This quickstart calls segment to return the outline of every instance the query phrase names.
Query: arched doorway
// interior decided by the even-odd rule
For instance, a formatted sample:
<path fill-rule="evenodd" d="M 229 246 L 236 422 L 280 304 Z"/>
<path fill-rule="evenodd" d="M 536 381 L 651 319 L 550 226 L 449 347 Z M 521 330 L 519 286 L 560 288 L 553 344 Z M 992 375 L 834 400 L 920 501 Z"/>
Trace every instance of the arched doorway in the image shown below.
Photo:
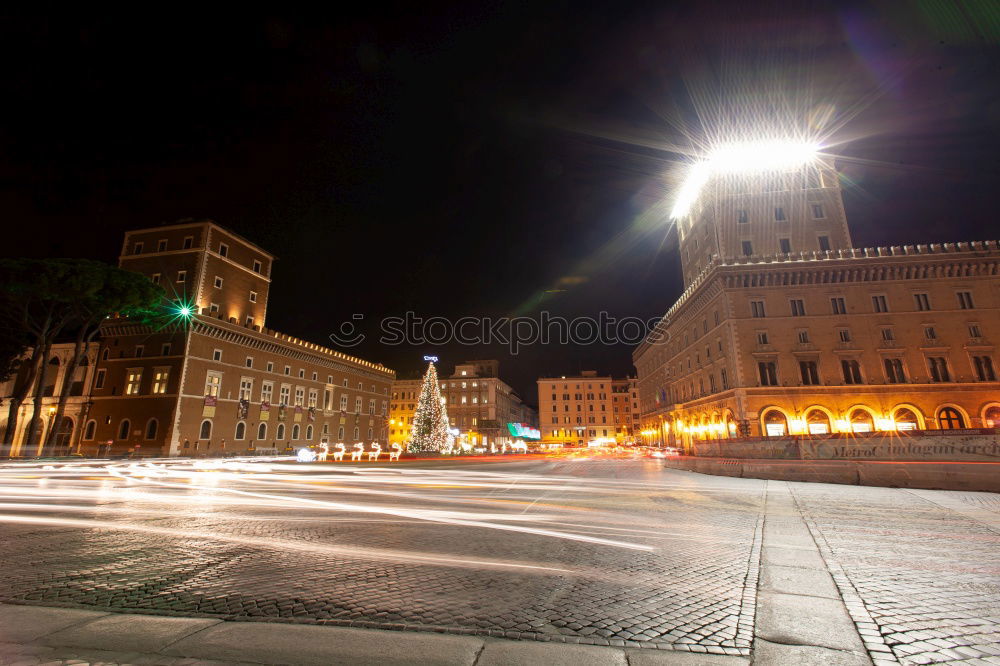
<path fill-rule="evenodd" d="M 893 415 L 893 420 L 897 431 L 904 431 L 917 430 L 921 428 L 919 419 L 916 413 L 913 409 L 906 407 L 901 407 L 896 410 Z"/>
<path fill-rule="evenodd" d="M 1000 405 L 993 404 L 987 407 L 983 412 L 982 421 L 983 427 L 990 428 L 1000 428 Z"/>
<path fill-rule="evenodd" d="M 64 417 L 61 422 L 60 426 L 56 433 L 54 438 L 52 455 L 59 456 L 69 455 L 71 446 L 71 441 L 74 425 L 72 418 L 68 417 Z"/>
<path fill-rule="evenodd" d="M 962 414 L 953 407 L 947 406 L 941 408 L 937 413 L 938 424 L 940 429 L 962 429 L 966 427 L 965 420 Z"/>
<path fill-rule="evenodd" d="M 874 432 L 874 419 L 871 413 L 864 409 L 856 408 L 850 412 L 849 419 L 851 432 L 858 433 Z"/>
<path fill-rule="evenodd" d="M 828 414 L 822 410 L 817 408 L 813 408 L 808 411 L 806 415 L 806 420 L 807 430 L 809 434 L 829 434 L 831 431 L 831 422 Z"/>
<path fill-rule="evenodd" d="M 762 418 L 762 422 L 764 427 L 764 435 L 770 437 L 776 437 L 785 436 L 788 432 L 788 424 L 785 415 L 777 409 L 772 409 L 765 412 Z"/>

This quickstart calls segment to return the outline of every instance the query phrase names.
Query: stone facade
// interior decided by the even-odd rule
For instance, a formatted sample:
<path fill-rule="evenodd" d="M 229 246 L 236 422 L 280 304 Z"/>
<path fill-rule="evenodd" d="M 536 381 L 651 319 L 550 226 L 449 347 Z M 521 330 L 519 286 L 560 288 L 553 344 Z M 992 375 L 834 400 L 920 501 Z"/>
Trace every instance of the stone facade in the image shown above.
<path fill-rule="evenodd" d="M 1000 246 L 997 241 L 853 249 L 845 230 L 839 241 L 846 247 L 743 256 L 732 245 L 694 265 L 700 270 L 693 278 L 684 254 L 686 290 L 632 357 L 638 372 L 639 400 L 646 443 L 688 447 L 693 440 L 794 434 L 995 427 L 1000 424 L 1000 396 L 994 358 L 994 337 L 1000 330 Z M 710 201 L 703 206 L 726 214 L 694 216 L 683 233 L 729 237 L 755 225 L 753 216 L 745 223 L 731 197 L 710 190 L 723 199 L 717 206 Z M 822 200 L 823 211 L 841 210 L 838 190 L 827 188 L 817 191 L 761 195 L 756 198 L 785 196 L 805 201 Z M 778 222 L 769 220 L 759 235 L 765 238 L 778 224 L 793 237 L 813 220 L 794 218 Z"/>

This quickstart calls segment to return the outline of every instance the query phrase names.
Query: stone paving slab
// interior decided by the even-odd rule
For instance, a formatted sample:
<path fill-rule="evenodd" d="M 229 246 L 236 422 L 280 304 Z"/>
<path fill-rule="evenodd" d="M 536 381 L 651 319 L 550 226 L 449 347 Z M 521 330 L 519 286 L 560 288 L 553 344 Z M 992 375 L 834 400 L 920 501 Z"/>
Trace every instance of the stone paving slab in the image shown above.
<path fill-rule="evenodd" d="M 871 666 L 872 662 L 865 653 L 836 650 L 816 646 L 788 645 L 757 639 L 754 645 L 754 666 Z"/>
<path fill-rule="evenodd" d="M 157 652 L 183 638 L 217 624 L 222 621 L 214 619 L 163 617 L 133 614 L 113 614 L 67 628 L 44 637 L 41 642 L 48 645 L 94 648 L 127 652 Z"/>
<path fill-rule="evenodd" d="M 0 643 L 26 643 L 71 626 L 107 616 L 106 612 L 72 609 L 21 606 L 13 607 L 0 604 Z"/>
<path fill-rule="evenodd" d="M 761 567 L 760 589 L 773 592 L 793 594 L 802 594 L 839 600 L 840 595 L 833 580 L 828 572 L 820 570 L 785 566 L 772 565 Z"/>
<path fill-rule="evenodd" d="M 512 664 L 546 664 L 550 666 L 627 666 L 628 661 L 624 650 L 611 650 L 594 646 L 567 645 L 544 643 L 490 640 L 486 642 L 481 654 L 476 662 L 476 666 L 508 666 Z"/>

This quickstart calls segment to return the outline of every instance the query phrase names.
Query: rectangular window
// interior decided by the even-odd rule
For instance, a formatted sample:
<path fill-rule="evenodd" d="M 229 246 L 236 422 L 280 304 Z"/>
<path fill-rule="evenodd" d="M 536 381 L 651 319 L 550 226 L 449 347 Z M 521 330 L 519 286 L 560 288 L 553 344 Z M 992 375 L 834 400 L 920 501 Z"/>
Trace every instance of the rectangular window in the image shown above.
<path fill-rule="evenodd" d="M 969 324 L 968 326 L 969 336 L 972 338 L 981 338 L 982 334 L 981 330 L 978 324 Z"/>
<path fill-rule="evenodd" d="M 257 273 L 261 273 L 262 271 L 262 265 L 261 261 L 257 260 L 253 260 L 252 266 L 252 270 Z"/>
<path fill-rule="evenodd" d="M 764 301 L 760 300 L 750 301 L 751 316 L 754 318 L 763 318 L 766 316 L 765 311 L 765 305 Z"/>
<path fill-rule="evenodd" d="M 216 303 L 210 303 L 210 313 L 215 314 L 219 313 L 220 307 L 217 303 Z"/>
<path fill-rule="evenodd" d="M 873 306 L 873 311 L 877 313 L 884 313 L 888 312 L 887 300 L 885 295 L 874 295 L 871 297 Z"/>
<path fill-rule="evenodd" d="M 253 303 L 257 303 L 257 292 L 253 291 L 249 291 L 249 301 Z"/>
<path fill-rule="evenodd" d="M 324 389 L 324 396 L 323 409 L 327 411 L 332 410 L 332 390 L 328 389 Z"/>
<path fill-rule="evenodd" d="M 155 273 L 153 274 L 152 274 L 150 279 L 153 284 L 160 285 L 161 275 L 160 273 Z"/>
<path fill-rule="evenodd" d="M 906 379 L 901 359 L 897 358 L 884 358 L 884 364 L 887 381 L 894 384 L 905 383 Z"/>
<path fill-rule="evenodd" d="M 769 344 L 769 339 L 767 331 L 758 331 L 756 336 L 757 338 L 757 343 L 761 345 L 765 345 Z"/>
<path fill-rule="evenodd" d="M 825 236 L 818 236 L 818 243 L 820 251 L 830 251 L 831 247 L 829 237 L 824 235 Z"/>
<path fill-rule="evenodd" d="M 833 297 L 830 299 L 832 312 L 834 314 L 846 314 L 846 303 L 844 297 Z"/>
<path fill-rule="evenodd" d="M 193 246 L 193 236 L 186 236 L 183 240 L 183 249 L 191 249 Z"/>
<path fill-rule="evenodd" d="M 213 352 L 213 361 L 221 361 L 222 359 L 222 350 L 216 348 Z"/>
<path fill-rule="evenodd" d="M 152 388 L 152 394 L 163 394 L 167 392 L 167 387 L 169 376 L 169 368 L 163 367 L 159 367 L 154 369 Z"/>
<path fill-rule="evenodd" d="M 825 219 L 825 213 L 822 204 L 815 203 L 811 205 L 813 219 Z"/>
<path fill-rule="evenodd" d="M 859 384 L 863 383 L 860 371 L 860 366 L 858 360 L 842 360 L 841 362 L 844 381 L 845 384 Z"/>
<path fill-rule="evenodd" d="M 171 343 L 163 343 L 161 349 L 161 356 L 169 356 L 171 353 Z"/>
<path fill-rule="evenodd" d="M 728 378 L 728 374 L 726 369 L 722 369 L 720 372 L 722 388 L 725 390 L 729 388 Z"/>
<path fill-rule="evenodd" d="M 804 302 L 802 299 L 791 299 L 790 304 L 791 316 L 805 316 Z"/>
<path fill-rule="evenodd" d="M 157 245 L 157 252 L 163 252 L 167 250 L 167 243 L 168 243 L 167 239 L 159 239 Z"/>
<path fill-rule="evenodd" d="M 799 361 L 801 378 L 803 385 L 820 385 L 816 361 L 809 360 L 809 361 Z"/>
<path fill-rule="evenodd" d="M 928 364 L 931 382 L 946 382 L 950 381 L 950 375 L 947 364 L 947 360 L 943 357 L 928 357 Z"/>
<path fill-rule="evenodd" d="M 214 279 L 214 288 L 217 289 L 221 289 L 223 285 L 223 278 L 219 276 L 215 276 Z"/>
<path fill-rule="evenodd" d="M 808 330 L 800 330 L 798 333 L 798 342 L 801 344 L 808 344 L 810 341 L 809 334 Z"/>
<path fill-rule="evenodd" d="M 924 328 L 925 339 L 930 340 L 937 340 L 936 332 L 935 328 L 929 326 Z"/>
<path fill-rule="evenodd" d="M 991 357 L 987 356 L 974 356 L 973 360 L 977 378 L 981 381 L 996 381 L 996 376 Z"/>
<path fill-rule="evenodd" d="M 891 328 L 881 328 L 881 337 L 883 341 L 890 342 L 895 340 L 894 335 L 894 330 Z"/>
<path fill-rule="evenodd" d="M 346 412 L 348 407 L 348 397 L 345 393 L 340 396 L 340 408 L 339 408 L 341 412 Z"/>
<path fill-rule="evenodd" d="M 137 358 L 141 358 L 144 354 L 144 345 L 138 345 L 135 347 L 134 356 Z"/>
<path fill-rule="evenodd" d="M 376 403 L 374 399 L 370 399 L 369 401 L 368 408 L 368 412 L 371 416 L 375 414 L 375 407 Z"/>
<path fill-rule="evenodd" d="M 285 364 L 284 369 L 284 375 L 289 376 L 290 376 L 291 371 L 291 367 Z"/>
<path fill-rule="evenodd" d="M 305 371 L 304 369 L 300 369 L 298 374 L 299 378 L 304 378 L 305 376 Z"/>
<path fill-rule="evenodd" d="M 287 384 L 282 384 L 279 388 L 279 404 L 287 406 L 290 402 L 291 390 L 291 386 Z"/>
<path fill-rule="evenodd" d="M 226 244 L 220 243 L 218 252 L 220 256 L 224 257 L 228 257 L 228 247 Z"/>
<path fill-rule="evenodd" d="M 362 397 L 356 397 L 355 402 L 355 413 L 358 414 L 362 413 L 363 400 Z"/>
<path fill-rule="evenodd" d="M 144 246 L 143 242 L 135 242 L 133 250 L 133 254 L 141 254 L 143 251 L 143 246 Z"/>
<path fill-rule="evenodd" d="M 313 408 L 317 407 L 318 397 L 318 389 L 310 389 L 308 395 L 307 407 Z"/>
<path fill-rule="evenodd" d="M 784 207 L 776 207 L 774 212 L 774 216 L 776 221 L 784 221 L 787 219 L 785 214 Z"/>
<path fill-rule="evenodd" d="M 273 362 L 267 362 L 266 365 L 266 371 L 269 372 L 273 372 L 274 368 Z"/>
<path fill-rule="evenodd" d="M 249 377 L 242 377 L 240 382 L 239 399 L 243 400 L 250 401 L 252 394 L 253 379 Z"/>
<path fill-rule="evenodd" d="M 790 239 L 786 238 L 780 238 L 779 243 L 780 253 L 787 254 L 791 253 L 791 248 Z"/>
<path fill-rule="evenodd" d="M 929 294 L 925 293 L 915 293 L 914 298 L 916 309 L 919 311 L 927 311 L 931 310 L 929 299 Z"/>
<path fill-rule="evenodd" d="M 179 270 L 177 273 L 176 282 L 178 283 L 182 283 L 186 282 L 186 270 Z"/>
<path fill-rule="evenodd" d="M 137 369 L 128 369 L 126 373 L 126 386 L 125 395 L 135 395 L 139 394 L 142 373 L 142 369 L 135 368 Z"/>
<path fill-rule="evenodd" d="M 295 391 L 295 406 L 304 406 L 305 388 L 296 386 Z"/>
<path fill-rule="evenodd" d="M 776 369 L 776 362 L 758 362 L 758 368 L 761 386 L 777 386 Z"/>
<path fill-rule="evenodd" d="M 752 256 L 753 254 L 752 242 L 748 240 L 744 240 L 742 243 L 742 252 L 744 256 Z"/>
<path fill-rule="evenodd" d="M 263 381 L 261 389 L 261 401 L 270 403 L 272 399 L 273 393 L 273 382 L 269 381 Z"/>
<path fill-rule="evenodd" d="M 206 375 L 205 391 L 205 395 L 208 396 L 218 397 L 220 395 L 221 387 L 222 373 L 217 371 L 208 371 Z"/>
<path fill-rule="evenodd" d="M 958 301 L 960 309 L 974 309 L 974 305 L 971 291 L 961 291 L 956 294 Z"/>
<path fill-rule="evenodd" d="M 253 357 L 246 357 L 245 366 L 248 368 L 252 368 L 254 360 Z"/>
<path fill-rule="evenodd" d="M 748 210 L 743 209 L 737 210 L 737 222 L 741 224 L 745 224 L 749 222 Z"/>
<path fill-rule="evenodd" d="M 106 369 L 99 369 L 96 374 L 95 383 L 95 388 L 99 389 L 103 389 L 105 384 L 106 373 Z"/>

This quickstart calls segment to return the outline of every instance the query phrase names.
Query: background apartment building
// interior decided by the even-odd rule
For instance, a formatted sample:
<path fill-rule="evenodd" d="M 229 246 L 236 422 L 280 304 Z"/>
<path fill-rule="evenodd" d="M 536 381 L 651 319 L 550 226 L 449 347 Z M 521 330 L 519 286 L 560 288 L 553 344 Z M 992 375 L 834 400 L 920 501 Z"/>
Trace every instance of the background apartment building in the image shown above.
<path fill-rule="evenodd" d="M 265 324 L 273 256 L 258 246 L 208 220 L 127 232 L 122 249 L 119 266 L 148 276 L 194 313 L 162 328 L 127 319 L 111 319 L 103 326 L 96 372 L 90 392 L 91 409 L 78 447 L 90 455 L 131 451 L 161 455 L 209 455 L 265 449 L 283 450 L 322 442 L 385 441 L 389 391 L 395 373 L 386 367 L 266 328 Z"/>
<path fill-rule="evenodd" d="M 583 371 L 580 375 L 538 379 L 540 429 L 543 443 L 583 446 L 592 441 L 623 444 L 631 443 L 636 433 L 633 416 L 633 405 L 637 405 L 637 387 L 633 378 L 615 379 L 610 376 L 598 375 L 596 371 Z"/>
<path fill-rule="evenodd" d="M 634 351 L 644 430 L 658 432 L 648 441 L 675 445 L 699 438 L 946 428 L 996 427 L 1000 422 L 994 339 L 1000 329 L 1000 247 L 996 241 L 952 244 L 853 249 L 832 163 L 822 162 L 805 170 L 713 183 L 692 215 L 679 224 L 681 258 L 686 290 L 662 319 L 655 332 Z"/>
<path fill-rule="evenodd" d="M 441 392 L 445 399 L 451 426 L 459 431 L 459 436 L 476 446 L 486 447 L 510 444 L 513 440 L 507 428 L 507 423 L 524 423 L 537 428 L 537 414 L 534 409 L 524 403 L 514 389 L 499 377 L 499 360 L 479 360 L 456 365 L 450 377 L 441 378 Z M 393 386 L 390 408 L 390 441 L 402 443 L 408 440 L 422 382 L 420 379 L 396 380 Z"/>

